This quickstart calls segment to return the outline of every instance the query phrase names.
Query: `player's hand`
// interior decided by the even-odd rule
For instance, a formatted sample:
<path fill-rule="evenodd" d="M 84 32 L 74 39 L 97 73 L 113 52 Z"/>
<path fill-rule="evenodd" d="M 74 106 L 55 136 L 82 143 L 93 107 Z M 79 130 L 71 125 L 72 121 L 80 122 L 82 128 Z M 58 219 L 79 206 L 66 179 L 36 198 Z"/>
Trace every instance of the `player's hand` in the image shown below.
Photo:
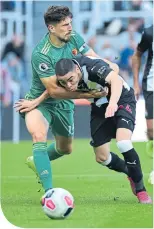
<path fill-rule="evenodd" d="M 105 116 L 105 118 L 113 117 L 115 114 L 115 113 L 118 109 L 118 105 L 115 103 L 109 103 L 109 104 L 106 109 Z"/>
<path fill-rule="evenodd" d="M 97 98 L 106 97 L 108 94 L 108 88 L 106 87 L 100 91 L 98 90 L 92 90 L 90 93 L 95 97 L 93 98 Z"/>
<path fill-rule="evenodd" d="M 140 86 L 138 85 L 134 85 L 134 91 L 136 99 L 137 100 L 138 100 L 141 92 Z"/>
<path fill-rule="evenodd" d="M 38 106 L 38 104 L 37 99 L 32 100 L 20 99 L 19 101 L 14 104 L 14 108 L 16 109 L 16 112 L 25 113 L 23 112 L 28 112 L 32 110 Z"/>

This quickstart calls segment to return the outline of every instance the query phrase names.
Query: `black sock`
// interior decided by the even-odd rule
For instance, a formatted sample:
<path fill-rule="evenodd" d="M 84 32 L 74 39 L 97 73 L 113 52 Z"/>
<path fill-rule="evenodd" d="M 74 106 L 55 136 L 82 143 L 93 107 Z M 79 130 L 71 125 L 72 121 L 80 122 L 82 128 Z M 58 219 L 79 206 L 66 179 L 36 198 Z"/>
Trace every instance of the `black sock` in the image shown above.
<path fill-rule="evenodd" d="M 128 173 L 129 177 L 131 177 L 135 184 L 136 190 L 137 192 L 141 191 L 145 191 L 146 190 L 144 186 L 143 180 L 143 176 L 140 162 L 138 155 L 133 147 L 132 149 L 126 152 L 122 153 L 126 164 L 128 169 Z"/>
<path fill-rule="evenodd" d="M 111 152 L 111 156 L 112 156 L 111 162 L 107 165 L 106 165 L 109 169 L 119 172 L 126 173 L 124 174 L 128 175 L 128 170 L 124 160 L 123 160 L 115 154 Z"/>

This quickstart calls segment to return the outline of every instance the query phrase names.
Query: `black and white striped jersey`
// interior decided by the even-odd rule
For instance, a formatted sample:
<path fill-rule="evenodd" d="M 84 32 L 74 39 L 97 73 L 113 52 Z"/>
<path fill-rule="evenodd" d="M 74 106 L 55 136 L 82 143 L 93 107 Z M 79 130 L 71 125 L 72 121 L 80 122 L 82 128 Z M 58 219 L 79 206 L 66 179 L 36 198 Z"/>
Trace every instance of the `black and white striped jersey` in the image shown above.
<path fill-rule="evenodd" d="M 104 62 L 102 59 L 89 56 L 79 56 L 73 59 L 73 60 L 79 67 L 82 73 L 82 78 L 79 83 L 78 88 L 78 90 L 83 91 L 89 91 L 95 89 L 100 89 L 104 87 L 108 87 L 109 91 L 108 95 L 107 97 L 103 97 L 99 99 L 95 99 L 94 101 L 98 107 L 106 103 L 108 103 L 111 95 L 110 86 L 105 79 L 111 71 L 113 71 L 110 67 L 108 63 Z M 134 91 L 122 78 L 123 82 L 123 87 L 121 96 L 118 103 L 120 105 L 131 102 L 133 101 L 131 100 L 135 101 L 134 92 Z"/>
<path fill-rule="evenodd" d="M 153 24 L 151 27 L 145 28 L 142 34 L 141 40 L 137 47 L 137 50 L 143 53 L 146 51 L 148 51 L 148 55 L 143 77 L 142 84 L 143 90 L 148 91 L 153 91 L 153 67 L 154 69 L 153 62 Z"/>

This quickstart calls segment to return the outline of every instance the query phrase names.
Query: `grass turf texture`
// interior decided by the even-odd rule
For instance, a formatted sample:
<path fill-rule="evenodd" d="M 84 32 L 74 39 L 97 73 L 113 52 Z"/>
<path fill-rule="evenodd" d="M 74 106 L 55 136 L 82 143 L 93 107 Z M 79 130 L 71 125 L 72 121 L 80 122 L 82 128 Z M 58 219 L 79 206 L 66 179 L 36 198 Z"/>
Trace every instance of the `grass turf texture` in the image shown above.
<path fill-rule="evenodd" d="M 152 228 L 152 205 L 143 205 L 139 204 L 136 198 L 132 193 L 128 182 L 125 175 L 108 170 L 95 162 L 95 157 L 91 147 L 89 145 L 89 140 L 80 140 L 76 139 L 74 142 L 74 151 L 72 155 L 63 157 L 52 163 L 53 179 L 54 187 L 61 187 L 70 191 L 73 195 L 75 199 L 75 209 L 73 214 L 68 219 L 62 220 L 52 220 L 45 216 L 40 205 L 40 198 L 44 192 L 38 193 L 37 190 L 39 186 L 36 181 L 34 173 L 24 164 L 27 156 L 31 155 L 31 142 L 22 142 L 18 145 L 14 145 L 10 142 L 5 142 L 1 144 L 2 153 L 1 157 L 2 161 L 1 165 L 2 165 L 1 207 L 6 218 L 14 225 L 24 228 L 84 228 L 88 227 L 95 228 Z M 152 160 L 145 154 L 145 143 L 134 143 L 135 148 L 139 153 L 143 170 L 145 183 L 148 191 L 152 196 L 152 185 L 147 183 L 148 176 L 152 169 Z M 112 152 L 118 152 L 114 141 L 111 146 Z"/>

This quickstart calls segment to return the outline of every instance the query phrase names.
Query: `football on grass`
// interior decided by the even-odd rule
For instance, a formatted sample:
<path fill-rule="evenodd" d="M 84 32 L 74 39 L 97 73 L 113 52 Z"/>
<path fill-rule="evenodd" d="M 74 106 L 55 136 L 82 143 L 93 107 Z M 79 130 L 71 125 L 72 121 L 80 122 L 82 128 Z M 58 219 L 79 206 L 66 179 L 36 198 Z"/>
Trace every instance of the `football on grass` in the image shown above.
<path fill-rule="evenodd" d="M 73 212 L 74 208 L 74 199 L 71 193 L 68 191 L 62 188 L 55 188 L 48 190 L 42 197 L 41 202 L 44 213 L 50 218 L 53 219 L 64 219 L 70 215 Z"/>

